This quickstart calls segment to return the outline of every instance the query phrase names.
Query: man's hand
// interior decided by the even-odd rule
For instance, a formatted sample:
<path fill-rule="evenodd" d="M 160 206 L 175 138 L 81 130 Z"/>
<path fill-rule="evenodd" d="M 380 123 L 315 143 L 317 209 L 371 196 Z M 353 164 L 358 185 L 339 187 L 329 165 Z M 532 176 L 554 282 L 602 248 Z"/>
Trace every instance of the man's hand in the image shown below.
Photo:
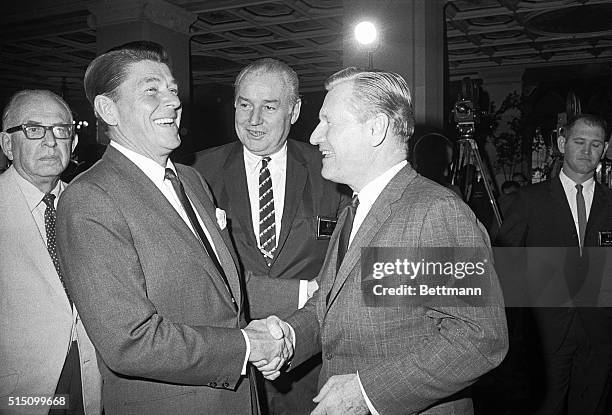
<path fill-rule="evenodd" d="M 317 396 L 313 398 L 313 401 L 318 404 L 315 409 L 311 412 L 311 415 L 322 415 L 326 414 L 331 415 L 365 415 L 370 413 L 360 388 L 357 374 L 346 374 L 344 375 L 336 375 L 331 377 L 322 388 Z"/>
<path fill-rule="evenodd" d="M 248 360 L 254 364 L 263 374 L 266 378 L 272 380 L 277 378 L 280 374 L 280 369 L 293 354 L 293 341 L 291 337 L 291 332 L 287 324 L 275 316 L 270 316 L 265 320 L 253 320 L 245 329 L 251 345 L 251 351 Z"/>

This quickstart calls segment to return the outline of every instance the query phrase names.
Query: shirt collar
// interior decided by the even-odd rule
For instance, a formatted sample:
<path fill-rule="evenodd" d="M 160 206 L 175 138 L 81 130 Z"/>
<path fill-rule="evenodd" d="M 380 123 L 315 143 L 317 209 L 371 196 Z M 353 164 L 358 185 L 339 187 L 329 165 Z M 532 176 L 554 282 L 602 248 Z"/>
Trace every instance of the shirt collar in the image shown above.
<path fill-rule="evenodd" d="M 45 194 L 39 190 L 36 186 L 21 176 L 13 166 L 12 167 L 14 170 L 14 176 L 17 184 L 25 198 L 30 212 L 34 211 L 42 201 Z M 64 186 L 63 182 L 60 179 L 54 188 L 50 193 L 56 196 L 56 202 L 60 195 L 63 190 Z"/>
<path fill-rule="evenodd" d="M 576 183 L 571 179 L 561 170 L 559 174 L 559 178 L 563 186 L 566 191 L 570 190 L 571 192 L 575 192 L 577 183 Z M 583 189 L 583 193 L 592 192 L 594 189 L 595 182 L 594 177 L 592 177 L 586 181 L 582 183 Z"/>
<path fill-rule="evenodd" d="M 383 190 L 398 172 L 407 164 L 407 160 L 402 160 L 402 161 L 393 166 L 364 186 L 358 194 L 359 202 L 359 207 L 366 207 L 367 211 L 372 206 Z"/>
<path fill-rule="evenodd" d="M 254 173 L 259 174 L 260 164 L 263 157 L 255 154 L 251 152 L 243 145 L 243 149 L 245 168 L 248 173 Z M 281 149 L 275 153 L 267 156 L 271 158 L 269 165 L 273 164 L 274 165 L 282 166 L 286 165 L 287 155 L 287 142 L 285 142 Z"/>
<path fill-rule="evenodd" d="M 168 168 L 172 169 L 176 173 L 176 168 L 168 157 L 165 167 L 160 165 L 155 161 L 132 150 L 120 144 L 115 141 L 111 140 L 110 145 L 122 153 L 139 168 L 155 183 L 163 183 L 165 175 L 165 169 Z"/>

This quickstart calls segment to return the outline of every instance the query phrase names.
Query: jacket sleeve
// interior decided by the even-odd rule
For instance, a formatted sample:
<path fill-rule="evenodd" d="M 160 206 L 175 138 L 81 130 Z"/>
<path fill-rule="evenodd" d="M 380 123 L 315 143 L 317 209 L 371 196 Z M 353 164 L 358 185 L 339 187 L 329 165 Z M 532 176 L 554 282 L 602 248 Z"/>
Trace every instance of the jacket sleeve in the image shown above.
<path fill-rule="evenodd" d="M 476 306 L 468 304 L 449 305 L 444 302 L 427 304 L 424 318 L 431 319 L 435 324 L 436 329 L 414 348 L 402 355 L 396 355 L 359 368 L 359 374 L 365 393 L 380 414 L 399 414 L 420 412 L 443 399 L 460 391 L 475 382 L 479 376 L 494 368 L 503 360 L 508 348 L 507 330 L 503 300 L 495 272 L 492 266 L 489 277 L 490 291 L 484 304 Z M 466 205 L 453 196 L 435 201 L 428 209 L 424 217 L 419 239 L 421 246 L 440 247 L 481 247 L 483 252 L 490 253 L 487 233 Z"/>

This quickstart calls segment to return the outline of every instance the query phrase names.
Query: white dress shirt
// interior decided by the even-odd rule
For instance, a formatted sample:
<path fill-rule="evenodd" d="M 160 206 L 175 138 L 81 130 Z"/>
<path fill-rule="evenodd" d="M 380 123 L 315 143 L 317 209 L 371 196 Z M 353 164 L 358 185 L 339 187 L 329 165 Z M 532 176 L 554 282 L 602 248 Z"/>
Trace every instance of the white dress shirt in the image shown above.
<path fill-rule="evenodd" d="M 284 210 L 286 183 L 287 159 L 287 144 L 286 141 L 282 148 L 274 154 L 269 155 L 268 169 L 271 175 L 274 204 L 276 241 L 278 243 L 280 237 L 282 217 Z M 261 248 L 259 230 L 259 176 L 263 157 L 251 152 L 243 145 L 243 154 L 251 212 L 252 225 L 258 248 Z M 298 308 L 302 308 L 308 299 L 308 295 L 307 290 L 308 280 L 300 280 L 298 298 Z"/>
<path fill-rule="evenodd" d="M 559 174 L 559 178 L 563 187 L 572 215 L 575 225 L 577 233 L 580 239 L 580 233 L 578 221 L 577 204 L 576 200 L 577 190 L 575 186 L 580 183 L 576 183 L 571 179 L 561 170 Z M 595 187 L 595 181 L 592 176 L 590 179 L 580 184 L 583 186 L 582 193 L 584 198 L 586 210 L 586 219 L 588 220 L 593 200 Z"/>
<path fill-rule="evenodd" d="M 178 177 L 175 167 L 169 158 L 168 158 L 165 168 L 153 160 L 147 157 L 137 153 L 116 142 L 111 140 L 110 145 L 119 151 L 137 166 L 155 185 L 159 189 L 195 235 L 198 236 L 190 222 L 186 212 L 179 199 L 170 181 L 165 179 L 165 169 L 168 168 L 172 169 Z M 213 241 L 207 229 L 192 202 L 189 200 L 196 215 L 198 221 L 218 259 L 218 255 Z M 244 338 L 246 343 L 246 354 L 241 374 L 246 375 L 246 367 L 250 353 L 250 342 L 245 331 L 241 329 Z"/>

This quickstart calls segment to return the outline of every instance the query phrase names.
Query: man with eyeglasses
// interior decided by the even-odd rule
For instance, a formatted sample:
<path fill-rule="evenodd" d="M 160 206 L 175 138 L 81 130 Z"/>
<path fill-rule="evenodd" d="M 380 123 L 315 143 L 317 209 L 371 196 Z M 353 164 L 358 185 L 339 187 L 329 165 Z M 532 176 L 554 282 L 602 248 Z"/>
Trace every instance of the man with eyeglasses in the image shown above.
<path fill-rule="evenodd" d="M 59 177 L 68 165 L 71 153 L 77 144 L 71 112 L 66 102 L 53 92 L 45 90 L 23 90 L 12 97 L 2 115 L 1 145 L 3 153 L 13 163 L 0 177 L 0 249 L 2 260 L 0 271 L 0 371 L 0 413 L 57 414 L 101 414 L 101 382 L 94 349 L 82 325 L 77 312 L 66 290 L 55 246 L 55 222 L 57 201 L 65 186 Z"/>

